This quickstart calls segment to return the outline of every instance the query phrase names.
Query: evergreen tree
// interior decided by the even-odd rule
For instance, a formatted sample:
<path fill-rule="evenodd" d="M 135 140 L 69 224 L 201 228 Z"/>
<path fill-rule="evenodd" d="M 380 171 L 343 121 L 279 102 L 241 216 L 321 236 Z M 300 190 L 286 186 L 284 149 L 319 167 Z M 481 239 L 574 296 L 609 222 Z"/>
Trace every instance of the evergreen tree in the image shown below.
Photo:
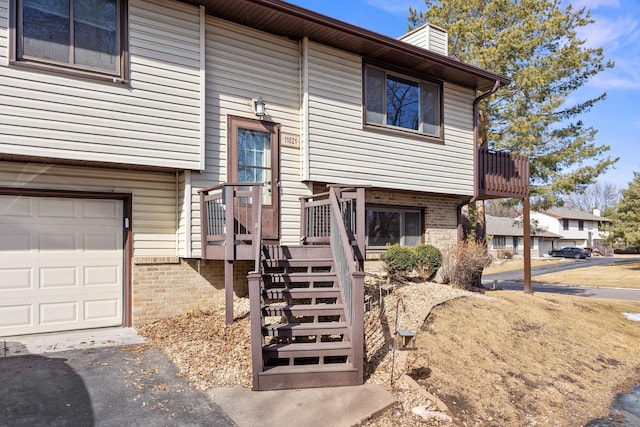
<path fill-rule="evenodd" d="M 621 238 L 631 246 L 640 247 L 640 173 L 634 171 L 634 178 L 629 184 L 628 188 L 621 190 L 622 197 L 616 206 L 614 211 L 609 214 L 609 219 L 613 220 L 613 224 L 605 229 L 610 233 L 607 239 L 613 242 Z"/>
<path fill-rule="evenodd" d="M 574 10 L 571 5 L 563 9 L 559 0 L 426 0 L 426 11 L 420 12 L 410 8 L 409 27 L 414 28 L 426 22 L 443 27 L 449 34 L 449 53 L 462 61 L 509 77 L 514 83 L 481 103 L 479 122 L 481 145 L 498 150 L 505 150 L 529 156 L 531 161 L 531 195 L 538 208 L 545 208 L 557 203 L 562 195 L 571 193 L 591 183 L 617 160 L 607 156 L 608 146 L 598 146 L 593 142 L 596 130 L 579 120 L 580 115 L 588 111 L 597 102 L 606 98 L 604 93 L 595 98 L 573 104 L 567 98 L 595 75 L 614 64 L 605 60 L 602 49 L 587 48 L 577 35 L 577 30 L 593 22 L 587 9 Z"/>

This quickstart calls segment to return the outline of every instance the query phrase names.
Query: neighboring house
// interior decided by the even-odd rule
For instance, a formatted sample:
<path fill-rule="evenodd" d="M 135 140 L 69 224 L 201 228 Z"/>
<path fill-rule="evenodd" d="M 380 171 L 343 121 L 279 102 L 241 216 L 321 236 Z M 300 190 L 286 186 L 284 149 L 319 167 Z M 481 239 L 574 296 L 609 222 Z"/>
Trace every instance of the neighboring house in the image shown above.
<path fill-rule="evenodd" d="M 612 222 L 607 218 L 600 216 L 600 211 L 596 209 L 593 213 L 590 213 L 578 210 L 565 208 L 554 208 L 547 211 L 539 212 L 531 212 L 531 219 L 537 221 L 539 228 L 544 229 L 559 236 L 557 239 L 553 239 L 547 250 L 558 249 L 566 247 L 573 247 L 592 248 L 598 244 L 602 244 L 606 238 L 606 233 L 602 229 L 603 225 Z"/>
<path fill-rule="evenodd" d="M 488 248 L 491 255 L 497 258 L 509 257 L 515 255 L 521 255 L 523 246 L 524 245 L 522 219 L 518 218 L 497 217 L 486 215 L 486 224 L 488 239 Z M 560 236 L 545 230 L 540 230 L 535 222 L 530 229 L 530 239 L 531 255 L 541 257 L 548 253 L 552 241 L 557 240 Z"/>
<path fill-rule="evenodd" d="M 259 272 L 250 276 L 254 385 L 255 389 L 362 383 L 362 289 L 364 248 L 383 249 L 387 243 L 448 245 L 459 239 L 460 207 L 474 198 L 528 197 L 528 159 L 476 148 L 474 141 L 474 112 L 481 98 L 510 80 L 447 57 L 447 33 L 427 24 L 398 41 L 278 0 L 205 0 L 200 2 L 163 0 L 0 1 L 0 336 L 137 324 L 225 301 L 228 323 L 233 320 L 233 293 L 247 295 L 247 272 Z M 313 318 L 311 325 L 266 325 L 267 318 Z M 342 336 L 340 343 L 325 342 L 325 336 Z M 270 300 L 285 302 L 278 307 L 266 305 Z M 313 335 L 316 342 L 299 342 Z"/>

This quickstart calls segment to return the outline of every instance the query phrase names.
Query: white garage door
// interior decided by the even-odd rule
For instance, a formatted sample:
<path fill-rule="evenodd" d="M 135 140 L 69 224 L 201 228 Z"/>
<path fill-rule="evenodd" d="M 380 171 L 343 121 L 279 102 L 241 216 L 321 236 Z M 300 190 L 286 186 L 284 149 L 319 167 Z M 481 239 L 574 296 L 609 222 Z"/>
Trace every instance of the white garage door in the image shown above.
<path fill-rule="evenodd" d="M 0 337 L 13 335 L 123 325 L 123 201 L 113 200 L 15 196 L 0 196 Z"/>

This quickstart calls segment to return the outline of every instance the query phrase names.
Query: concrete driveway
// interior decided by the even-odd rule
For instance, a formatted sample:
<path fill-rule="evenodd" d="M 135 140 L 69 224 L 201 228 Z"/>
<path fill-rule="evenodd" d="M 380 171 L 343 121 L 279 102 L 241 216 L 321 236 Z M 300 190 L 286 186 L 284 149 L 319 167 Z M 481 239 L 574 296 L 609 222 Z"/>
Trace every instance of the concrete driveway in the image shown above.
<path fill-rule="evenodd" d="M 23 354 L 29 352 L 23 344 L 19 345 L 7 337 L 5 350 L 0 353 L 0 426 L 119 426 L 235 426 L 234 422 L 207 395 L 192 388 L 185 379 L 179 376 L 176 368 L 159 350 L 138 345 L 99 347 L 89 344 L 69 347 L 86 347 L 40 354 Z M 64 348 L 66 344 L 59 344 L 53 351 Z M 41 336 L 39 340 L 46 342 L 47 336 Z"/>
<path fill-rule="evenodd" d="M 345 427 L 356 425 L 395 404 L 395 398 L 380 384 L 366 384 L 361 386 L 254 392 L 240 387 L 211 389 L 204 393 L 193 388 L 179 373 L 177 369 L 159 350 L 141 344 L 144 340 L 132 328 L 108 328 L 67 333 L 46 334 L 0 339 L 0 427 L 33 426 L 112 427 L 131 426 L 210 426 L 279 427 L 293 424 L 308 427 Z"/>

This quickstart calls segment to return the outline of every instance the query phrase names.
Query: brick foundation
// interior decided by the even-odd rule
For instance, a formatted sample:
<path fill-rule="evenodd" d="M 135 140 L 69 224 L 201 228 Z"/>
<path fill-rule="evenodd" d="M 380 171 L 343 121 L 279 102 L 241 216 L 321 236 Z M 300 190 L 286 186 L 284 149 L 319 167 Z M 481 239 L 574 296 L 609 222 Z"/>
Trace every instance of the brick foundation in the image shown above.
<path fill-rule="evenodd" d="M 167 317 L 182 314 L 190 310 L 199 308 L 203 309 L 224 303 L 224 261 L 208 261 L 192 259 L 183 259 L 176 257 L 138 257 L 133 259 L 132 280 L 132 314 L 134 326 Z M 234 263 L 234 294 L 238 296 L 246 296 L 248 292 L 247 273 L 253 269 L 253 261 L 239 261 Z"/>

